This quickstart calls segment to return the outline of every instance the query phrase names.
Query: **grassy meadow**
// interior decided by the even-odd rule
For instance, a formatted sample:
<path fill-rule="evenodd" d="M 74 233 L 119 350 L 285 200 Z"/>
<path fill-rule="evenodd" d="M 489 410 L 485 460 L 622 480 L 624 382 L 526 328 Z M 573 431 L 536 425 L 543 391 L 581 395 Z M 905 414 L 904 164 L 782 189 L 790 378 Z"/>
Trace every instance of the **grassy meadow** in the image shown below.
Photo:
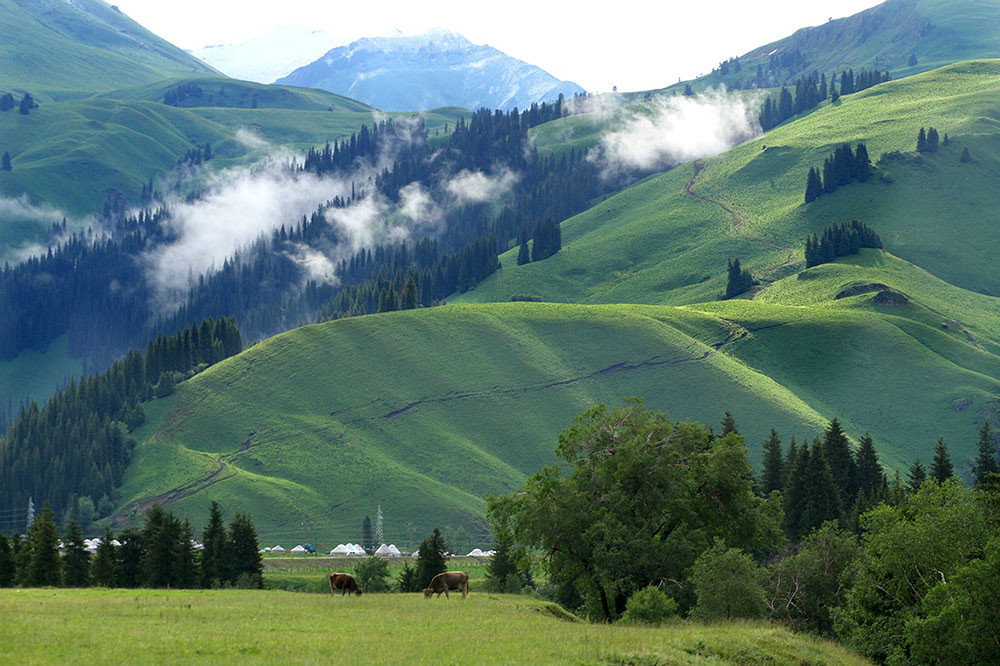
<path fill-rule="evenodd" d="M 289 662 L 319 663 L 347 659 L 377 664 L 563 664 L 863 664 L 867 662 L 834 644 L 761 622 L 708 625 L 681 622 L 663 627 L 614 626 L 568 621 L 550 605 L 527 597 L 473 593 L 466 599 L 425 599 L 419 594 L 373 594 L 346 598 L 275 591 L 247 591 L 79 590 L 0 590 L 0 623 L 4 628 L 4 660 L 22 664 L 63 662 L 160 663 L 196 660 L 202 663 L 260 663 Z"/>
<path fill-rule="evenodd" d="M 438 526 L 481 531 L 482 496 L 509 491 L 553 459 L 557 435 L 576 415 L 598 402 L 617 403 L 630 394 L 644 396 L 649 407 L 667 411 L 671 418 L 715 424 L 727 408 L 735 414 L 755 465 L 772 426 L 784 438 L 811 439 L 837 416 L 853 438 L 870 432 L 885 465 L 902 470 L 918 456 L 928 461 L 937 436 L 948 440 L 959 474 L 967 474 L 980 421 L 996 402 L 1000 369 L 1000 300 L 950 286 L 885 251 L 870 251 L 781 279 L 751 299 L 669 306 L 508 303 L 456 306 L 356 317 L 305 327 L 271 338 L 181 384 L 175 395 L 145 404 L 147 423 L 134 433 L 139 443 L 124 481 L 117 523 L 134 522 L 139 512 L 157 500 L 201 523 L 211 499 L 253 516 L 264 541 L 290 546 L 289 539 L 340 542 L 357 533 L 362 518 L 380 503 L 386 515 L 386 539 L 404 544 L 409 527 L 422 537 Z M 910 299 L 905 306 L 873 303 L 878 288 L 838 299 L 841 291 L 876 282 Z"/>

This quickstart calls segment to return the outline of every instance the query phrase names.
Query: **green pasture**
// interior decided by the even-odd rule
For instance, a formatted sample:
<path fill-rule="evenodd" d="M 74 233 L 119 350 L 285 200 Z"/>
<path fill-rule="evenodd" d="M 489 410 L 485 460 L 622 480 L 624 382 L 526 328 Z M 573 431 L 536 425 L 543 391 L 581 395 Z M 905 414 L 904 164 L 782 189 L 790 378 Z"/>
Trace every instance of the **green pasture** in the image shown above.
<path fill-rule="evenodd" d="M 352 660 L 376 664 L 566 664 L 867 664 L 841 646 L 766 623 L 700 624 L 681 622 L 661 627 L 599 625 L 560 619 L 550 605 L 527 597 L 473 593 L 467 598 L 424 598 L 419 594 L 375 594 L 345 598 L 274 591 L 59 590 L 33 589 L 29 590 L 0 590 L 0 621 L 5 629 L 4 658 L 14 663 L 91 662 L 165 663 L 195 660 L 201 663 L 273 663 L 278 660 L 311 663 Z"/>
<path fill-rule="evenodd" d="M 201 522 L 213 498 L 229 511 L 250 512 L 266 542 L 347 539 L 378 504 L 386 514 L 386 540 L 405 544 L 409 528 L 424 536 L 437 527 L 482 532 L 483 495 L 510 491 L 543 466 L 553 462 L 557 435 L 579 413 L 598 402 L 617 403 L 629 395 L 645 396 L 648 405 L 678 419 L 717 424 L 726 409 L 735 414 L 755 465 L 772 426 L 785 439 L 810 440 L 837 416 L 853 438 L 870 432 L 886 465 L 902 470 L 918 456 L 928 461 L 937 436 L 949 441 L 958 473 L 968 473 L 978 427 L 1000 397 L 999 300 L 951 287 L 887 253 L 867 250 L 861 255 L 779 280 L 753 300 L 710 302 L 682 307 L 519 303 L 455 306 L 364 316 L 304 327 L 267 340 L 179 385 L 176 395 L 146 404 L 147 423 L 134 433 L 139 442 L 122 488 L 119 522 L 129 522 L 156 500 Z M 876 305 L 870 291 L 839 300 L 833 296 L 861 280 L 880 281 L 913 299 L 905 306 Z M 816 299 L 803 304 L 800 283 L 816 282 Z"/>

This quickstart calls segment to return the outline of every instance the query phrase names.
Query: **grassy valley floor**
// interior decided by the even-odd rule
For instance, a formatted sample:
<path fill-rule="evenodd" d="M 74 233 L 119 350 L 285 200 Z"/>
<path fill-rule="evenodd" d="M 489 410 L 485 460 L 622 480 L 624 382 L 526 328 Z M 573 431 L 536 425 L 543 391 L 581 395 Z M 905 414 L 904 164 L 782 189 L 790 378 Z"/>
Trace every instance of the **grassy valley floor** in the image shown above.
<path fill-rule="evenodd" d="M 419 594 L 375 594 L 345 598 L 266 591 L 67 590 L 0 590 L 0 623 L 4 628 L 4 659 L 17 664 L 75 662 L 100 663 L 177 663 L 190 660 L 206 663 L 320 663 L 346 659 L 369 664 L 730 664 L 863 664 L 867 662 L 835 644 L 764 623 L 703 624 L 679 623 L 660 628 L 598 625 L 558 619 L 549 604 L 521 596 L 472 594 L 466 599 L 425 599 Z"/>

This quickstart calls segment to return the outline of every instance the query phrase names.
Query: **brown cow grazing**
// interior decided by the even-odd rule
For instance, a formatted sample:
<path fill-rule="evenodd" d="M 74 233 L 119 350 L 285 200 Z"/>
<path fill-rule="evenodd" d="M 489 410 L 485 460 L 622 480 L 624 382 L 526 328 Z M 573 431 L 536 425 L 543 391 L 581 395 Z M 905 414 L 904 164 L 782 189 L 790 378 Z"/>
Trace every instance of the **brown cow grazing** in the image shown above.
<path fill-rule="evenodd" d="M 355 594 L 360 597 L 362 592 L 354 578 L 351 574 L 345 573 L 331 573 L 329 576 L 331 594 L 335 595 L 337 590 L 341 590 L 343 596 L 351 594 Z"/>
<path fill-rule="evenodd" d="M 467 572 L 455 571 L 439 573 L 432 580 L 427 588 L 423 590 L 425 598 L 429 597 L 436 593 L 439 597 L 441 592 L 445 592 L 446 598 L 450 598 L 448 594 L 448 590 L 458 591 L 462 592 L 463 598 L 467 597 L 469 591 L 468 576 Z"/>

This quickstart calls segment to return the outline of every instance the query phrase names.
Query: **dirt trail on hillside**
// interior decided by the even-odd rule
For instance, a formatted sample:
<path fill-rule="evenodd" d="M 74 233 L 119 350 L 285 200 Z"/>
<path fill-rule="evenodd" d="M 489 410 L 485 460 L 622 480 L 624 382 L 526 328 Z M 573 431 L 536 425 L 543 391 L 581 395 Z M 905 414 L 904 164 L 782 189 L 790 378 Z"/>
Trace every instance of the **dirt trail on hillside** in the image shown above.
<path fill-rule="evenodd" d="M 131 526 L 130 516 L 144 517 L 155 503 L 165 507 L 180 500 L 202 491 L 221 481 L 233 477 L 235 472 L 222 475 L 228 466 L 221 460 L 214 460 L 217 466 L 209 472 L 182 485 L 157 495 L 132 501 L 126 505 L 111 517 L 112 527 L 119 528 Z"/>
<path fill-rule="evenodd" d="M 697 193 L 693 189 L 698 177 L 705 169 L 704 161 L 696 160 L 693 165 L 695 170 L 684 189 L 684 194 L 690 197 L 722 208 L 731 217 L 730 233 L 750 241 L 759 243 L 788 252 L 786 259 L 781 263 L 761 269 L 753 274 L 754 279 L 763 282 L 770 282 L 775 280 L 775 273 L 792 262 L 795 252 L 795 248 L 788 248 L 767 239 L 750 235 L 742 231 L 743 225 L 742 221 L 734 210 L 724 203 Z M 755 298 L 763 289 L 760 289 L 754 294 Z"/>

